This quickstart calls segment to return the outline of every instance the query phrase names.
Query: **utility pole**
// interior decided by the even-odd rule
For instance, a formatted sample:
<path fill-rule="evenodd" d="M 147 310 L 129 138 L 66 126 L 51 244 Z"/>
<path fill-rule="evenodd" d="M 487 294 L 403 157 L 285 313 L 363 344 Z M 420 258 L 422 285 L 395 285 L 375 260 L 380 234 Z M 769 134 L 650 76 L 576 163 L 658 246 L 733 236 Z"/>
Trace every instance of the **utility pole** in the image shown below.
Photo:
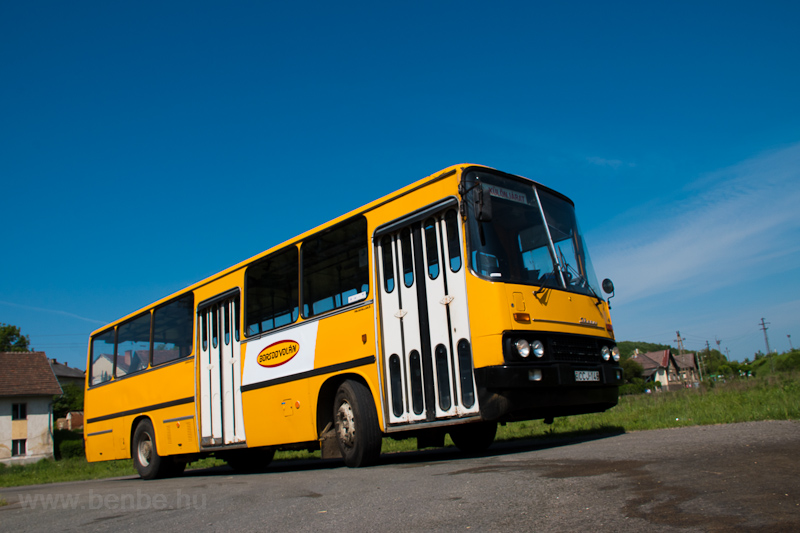
<path fill-rule="evenodd" d="M 719 351 L 721 355 L 721 351 L 720 346 L 721 344 L 721 340 L 717 339 L 715 335 L 715 340 L 718 348 L 718 352 Z"/>
<path fill-rule="evenodd" d="M 765 323 L 764 318 L 762 317 L 760 326 L 764 333 L 766 348 L 766 352 L 768 356 L 771 353 L 767 334 L 767 329 L 766 325 L 771 323 Z"/>
<path fill-rule="evenodd" d="M 790 351 L 794 351 L 794 349 L 791 342 L 791 335 L 787 334 L 787 337 L 789 341 L 790 347 Z"/>
<path fill-rule="evenodd" d="M 763 316 L 760 323 L 762 331 L 763 329 L 764 334 L 767 352 L 767 356 L 770 361 L 771 372 L 775 373 L 774 372 L 774 359 L 771 355 L 770 350 L 767 333 L 767 329 L 766 325 L 770 323 L 765 323 Z"/>
<path fill-rule="evenodd" d="M 679 331 L 676 331 L 677 337 L 676 342 L 678 343 L 679 353 L 681 356 L 683 353 L 683 340 L 684 340 L 681 336 Z"/>

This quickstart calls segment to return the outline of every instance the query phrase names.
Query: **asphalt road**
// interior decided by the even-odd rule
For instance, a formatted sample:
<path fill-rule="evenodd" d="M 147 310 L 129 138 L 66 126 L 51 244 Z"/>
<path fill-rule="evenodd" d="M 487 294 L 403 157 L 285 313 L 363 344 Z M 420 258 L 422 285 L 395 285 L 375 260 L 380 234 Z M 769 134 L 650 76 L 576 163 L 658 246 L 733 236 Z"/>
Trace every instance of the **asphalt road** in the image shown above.
<path fill-rule="evenodd" d="M 494 444 L 485 456 L 465 457 L 450 449 L 385 455 L 380 466 L 350 470 L 337 461 L 278 462 L 269 473 L 238 475 L 226 467 L 190 472 L 180 478 L 147 482 L 133 478 L 0 489 L 0 496 L 10 504 L 0 508 L 0 531 L 145 531 L 560 531 L 800 531 L 800 422 L 758 422 L 650 431 L 547 442 L 533 441 Z"/>

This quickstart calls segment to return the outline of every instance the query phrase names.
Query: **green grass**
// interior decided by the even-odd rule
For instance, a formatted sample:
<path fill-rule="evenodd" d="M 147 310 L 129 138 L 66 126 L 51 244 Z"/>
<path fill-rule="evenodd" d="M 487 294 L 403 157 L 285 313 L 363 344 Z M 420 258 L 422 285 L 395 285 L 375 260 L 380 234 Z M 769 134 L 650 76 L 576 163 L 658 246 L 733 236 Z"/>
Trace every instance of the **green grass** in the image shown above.
<path fill-rule="evenodd" d="M 44 459 L 32 464 L 11 466 L 0 464 L 0 487 L 8 487 L 83 480 L 101 479 L 137 475 L 131 460 L 120 460 L 89 463 L 85 458 L 70 458 L 56 461 Z M 225 465 L 224 461 L 213 458 L 208 458 L 191 464 L 189 468 L 206 468 L 219 465 Z"/>
<path fill-rule="evenodd" d="M 561 418 L 557 418 L 550 427 L 540 421 L 510 423 L 498 430 L 498 440 L 508 440 L 573 433 L 591 433 L 615 430 L 621 428 L 628 432 L 632 431 L 764 420 L 779 420 L 800 419 L 800 374 L 770 376 L 763 379 L 738 380 L 724 384 L 718 384 L 711 388 L 689 389 L 671 392 L 623 396 L 616 407 L 606 412 Z"/>
<path fill-rule="evenodd" d="M 559 418 L 551 426 L 539 421 L 529 421 L 509 423 L 498 428 L 497 441 L 537 438 L 555 438 L 581 434 L 643 430 L 764 420 L 800 420 L 800 373 L 770 374 L 764 377 L 737 380 L 708 387 L 650 394 L 622 396 L 616 407 L 607 412 Z M 4 487 L 136 475 L 131 460 L 88 463 L 82 457 L 56 461 L 44 460 L 31 465 L 0 466 L 0 487 Z M 386 438 L 383 442 L 383 454 L 416 450 L 416 439 L 395 440 Z M 320 451 L 278 451 L 275 456 L 276 461 L 301 460 L 320 457 Z M 225 465 L 224 460 L 208 458 L 189 464 L 189 469 L 204 468 Z M 452 446 L 452 441 L 447 437 L 445 446 Z"/>

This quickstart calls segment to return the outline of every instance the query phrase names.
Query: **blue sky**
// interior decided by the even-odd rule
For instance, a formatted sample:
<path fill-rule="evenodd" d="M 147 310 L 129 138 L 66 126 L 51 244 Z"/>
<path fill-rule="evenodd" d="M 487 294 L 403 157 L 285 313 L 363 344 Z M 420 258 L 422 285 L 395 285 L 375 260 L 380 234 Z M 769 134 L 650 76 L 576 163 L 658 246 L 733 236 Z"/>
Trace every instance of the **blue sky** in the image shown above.
<path fill-rule="evenodd" d="M 800 4 L 796 2 L 282 2 L 42 2 L 4 2 L 0 7 L 0 171 L 5 246 L 0 263 L 0 322 L 19 325 L 37 350 L 83 368 L 89 331 L 297 234 L 454 163 L 480 163 L 535 179 L 572 197 L 599 276 L 615 280 L 616 296 L 611 302 L 618 339 L 673 343 L 679 329 L 689 350 L 719 345 L 738 361 L 765 347 L 759 321 L 766 318 L 771 348 L 783 351 L 800 344 Z"/>

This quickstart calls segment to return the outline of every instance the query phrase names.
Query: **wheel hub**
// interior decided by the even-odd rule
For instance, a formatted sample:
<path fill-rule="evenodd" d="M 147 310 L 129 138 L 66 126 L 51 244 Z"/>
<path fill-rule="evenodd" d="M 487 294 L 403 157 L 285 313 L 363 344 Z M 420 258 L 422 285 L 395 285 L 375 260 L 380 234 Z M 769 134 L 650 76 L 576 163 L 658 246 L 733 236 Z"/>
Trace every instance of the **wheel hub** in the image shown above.
<path fill-rule="evenodd" d="M 145 434 L 143 439 L 139 442 L 138 447 L 138 455 L 140 464 L 145 467 L 149 465 L 152 455 L 153 449 L 152 442 L 149 435 Z"/>
<path fill-rule="evenodd" d="M 337 419 L 336 424 L 337 434 L 339 441 L 348 447 L 353 447 L 355 439 L 355 423 L 353 411 L 351 405 L 345 401 L 339 407 L 337 411 Z"/>

